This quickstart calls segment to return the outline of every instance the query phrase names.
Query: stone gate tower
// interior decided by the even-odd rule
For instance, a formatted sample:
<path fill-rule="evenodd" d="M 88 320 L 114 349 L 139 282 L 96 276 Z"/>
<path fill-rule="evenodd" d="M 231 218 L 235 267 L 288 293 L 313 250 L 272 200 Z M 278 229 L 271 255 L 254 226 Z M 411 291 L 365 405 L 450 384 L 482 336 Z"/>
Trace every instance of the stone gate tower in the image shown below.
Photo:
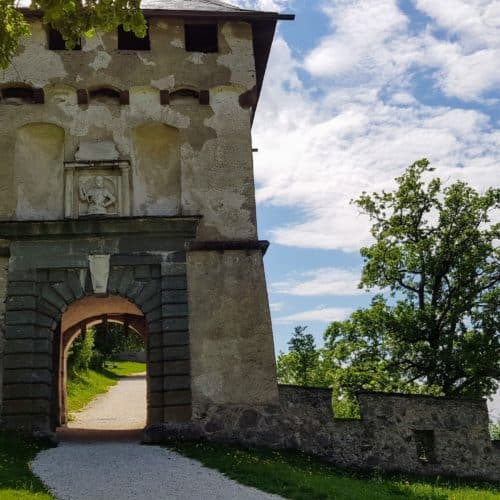
<path fill-rule="evenodd" d="M 258 407 L 276 403 L 278 397 L 271 326 L 263 263 L 267 242 L 258 241 L 252 160 L 251 126 L 277 21 L 291 16 L 244 10 L 213 0 L 143 0 L 149 27 L 148 37 L 141 40 L 122 30 L 85 40 L 74 50 L 66 50 L 59 33 L 43 25 L 38 15 L 26 8 L 33 34 L 22 46 L 9 69 L 0 72 L 0 332 L 2 336 L 1 420 L 4 424 L 38 432 L 50 432 L 65 421 L 65 357 L 71 341 L 88 325 L 101 319 L 123 322 L 146 336 L 148 368 L 148 423 L 191 421 L 214 405 L 248 405 Z"/>

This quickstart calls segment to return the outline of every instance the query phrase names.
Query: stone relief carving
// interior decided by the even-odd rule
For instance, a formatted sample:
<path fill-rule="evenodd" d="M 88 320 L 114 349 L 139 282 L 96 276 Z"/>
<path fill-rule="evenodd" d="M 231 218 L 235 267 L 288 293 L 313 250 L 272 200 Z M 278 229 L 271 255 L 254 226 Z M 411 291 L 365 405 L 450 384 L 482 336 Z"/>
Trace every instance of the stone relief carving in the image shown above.
<path fill-rule="evenodd" d="M 88 205 L 87 212 L 88 215 L 109 215 L 117 212 L 116 210 L 117 196 L 115 185 L 111 178 L 98 175 L 89 179 L 82 178 L 80 181 L 79 190 L 80 200 Z"/>

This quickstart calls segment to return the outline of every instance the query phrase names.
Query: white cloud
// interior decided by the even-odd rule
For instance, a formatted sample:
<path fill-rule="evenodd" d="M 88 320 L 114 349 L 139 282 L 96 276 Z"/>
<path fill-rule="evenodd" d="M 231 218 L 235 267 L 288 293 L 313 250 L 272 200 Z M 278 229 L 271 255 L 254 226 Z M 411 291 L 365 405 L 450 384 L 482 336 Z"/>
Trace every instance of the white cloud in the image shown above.
<path fill-rule="evenodd" d="M 316 321 L 324 323 L 329 323 L 335 321 L 341 321 L 347 318 L 353 312 L 352 309 L 344 308 L 322 308 L 320 309 L 310 310 L 297 313 L 276 319 L 275 322 L 285 324 Z"/>
<path fill-rule="evenodd" d="M 360 270 L 356 271 L 333 267 L 327 267 L 301 273 L 297 276 L 288 278 L 287 280 L 270 284 L 273 292 L 289 295 L 300 296 L 324 296 L 328 295 L 337 296 L 348 296 L 364 294 L 365 292 L 357 287 L 360 280 Z"/>
<path fill-rule="evenodd" d="M 429 27 L 412 34 L 407 19 L 393 0 L 331 0 L 325 9 L 332 21 L 332 32 L 302 61 L 296 59 L 285 41 L 279 36 L 275 42 L 254 127 L 254 144 L 260 150 L 255 159 L 258 203 L 293 208 L 302 216 L 286 225 L 276 227 L 266 236 L 278 243 L 291 246 L 355 251 L 370 242 L 369 222 L 348 202 L 362 192 L 391 188 L 394 179 L 408 164 L 427 156 L 437 168 L 436 174 L 448 181 L 460 178 L 481 189 L 500 182 L 500 131 L 495 129 L 490 117 L 479 109 L 423 104 L 414 89 L 414 70 L 434 70 L 435 85 L 447 94 L 480 99 L 489 87 L 490 72 L 500 75 L 500 57 L 495 61 L 481 58 L 482 50 L 495 50 L 488 34 L 477 50 L 459 38 L 467 33 L 465 26 L 454 34 L 453 43 L 437 40 Z M 299 78 L 301 67 L 316 77 L 308 87 Z M 461 75 L 468 69 L 462 58 L 468 50 L 474 75 Z M 460 65 L 452 65 L 455 57 Z"/>
<path fill-rule="evenodd" d="M 274 303 L 270 303 L 270 308 L 271 312 L 278 312 L 282 310 L 284 308 L 285 304 L 284 302 L 276 302 Z"/>
<path fill-rule="evenodd" d="M 295 0 L 231 0 L 229 3 L 243 8 L 259 10 L 265 11 L 278 12 L 285 11 Z"/>

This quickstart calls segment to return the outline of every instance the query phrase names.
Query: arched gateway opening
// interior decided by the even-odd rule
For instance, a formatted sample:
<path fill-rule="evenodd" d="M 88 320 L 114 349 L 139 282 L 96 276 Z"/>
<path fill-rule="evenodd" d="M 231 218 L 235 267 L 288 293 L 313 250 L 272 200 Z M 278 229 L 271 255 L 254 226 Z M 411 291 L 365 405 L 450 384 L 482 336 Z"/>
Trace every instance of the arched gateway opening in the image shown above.
<path fill-rule="evenodd" d="M 54 364 L 57 368 L 58 379 L 55 385 L 58 394 L 53 400 L 54 406 L 53 413 L 56 427 L 68 424 L 67 384 L 68 378 L 68 358 L 71 347 L 76 339 L 81 335 L 85 335 L 89 328 L 102 324 L 117 323 L 123 325 L 124 333 L 131 329 L 143 338 L 146 352 L 147 352 L 147 327 L 144 314 L 138 307 L 129 300 L 116 295 L 111 295 L 106 297 L 89 296 L 72 303 L 63 314 L 60 322 L 59 335 L 55 335 L 53 343 Z M 148 376 L 145 381 L 148 387 Z M 142 403 L 146 406 L 146 400 Z M 131 411 L 136 410 L 131 407 Z"/>

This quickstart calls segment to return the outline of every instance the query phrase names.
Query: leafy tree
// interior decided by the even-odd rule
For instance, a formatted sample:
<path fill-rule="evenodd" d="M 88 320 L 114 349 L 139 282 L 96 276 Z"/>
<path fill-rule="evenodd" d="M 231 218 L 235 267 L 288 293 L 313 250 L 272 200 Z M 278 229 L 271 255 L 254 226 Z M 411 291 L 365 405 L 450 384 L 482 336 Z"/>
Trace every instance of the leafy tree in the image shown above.
<path fill-rule="evenodd" d="M 305 333 L 307 326 L 296 326 L 292 337 L 288 343 L 289 349 L 289 354 L 280 353 L 277 362 L 278 379 L 283 383 L 307 386 L 318 383 L 317 369 L 318 371 L 320 353 L 316 348 L 313 335 Z"/>
<path fill-rule="evenodd" d="M 140 335 L 130 329 L 126 331 L 124 325 L 116 323 L 110 322 L 106 325 L 104 324 L 96 325 L 96 330 L 95 349 L 102 354 L 104 360 L 111 360 L 115 354 L 122 352 L 139 352 L 144 350 L 144 341 Z"/>
<path fill-rule="evenodd" d="M 70 374 L 74 375 L 79 373 L 88 371 L 91 366 L 94 354 L 95 328 L 88 328 L 86 332 L 76 338 L 71 346 L 68 358 L 68 365 Z"/>
<path fill-rule="evenodd" d="M 365 356 L 383 367 L 385 376 L 409 384 L 415 383 L 447 396 L 483 396 L 493 392 L 500 377 L 500 307 L 500 249 L 495 243 L 500 237 L 500 224 L 491 223 L 491 214 L 500 207 L 500 190 L 491 188 L 480 194 L 466 183 L 459 181 L 443 189 L 438 177 L 426 182 L 422 178 L 433 170 L 425 158 L 411 165 L 397 181 L 397 187 L 394 191 L 362 195 L 355 203 L 373 221 L 372 234 L 376 243 L 360 250 L 365 262 L 360 287 L 388 289 L 395 303 L 390 307 L 380 296 L 368 311 L 355 313 L 347 322 L 334 323 L 327 333 L 328 340 L 335 346 L 345 338 L 360 336 L 350 355 L 355 361 Z M 377 318 L 374 327 L 359 328 L 363 316 Z"/>
<path fill-rule="evenodd" d="M 489 427 L 490 431 L 490 435 L 492 440 L 499 440 L 500 442 L 500 419 L 496 419 L 496 421 L 490 421 Z"/>
<path fill-rule="evenodd" d="M 49 24 L 59 31 L 65 40 L 68 48 L 74 47 L 82 36 L 92 37 L 97 31 L 113 31 L 121 24 L 126 31 L 133 31 L 139 37 L 145 37 L 147 30 L 147 25 L 140 7 L 141 0 L 32 0 L 30 8 L 44 12 L 42 20 L 45 24 Z M 0 25 L 0 68 L 6 68 L 9 64 L 17 49 L 21 38 L 30 34 L 29 26 L 24 17 L 16 8 L 17 0 L 0 0 L 0 15 L 3 21 Z"/>

